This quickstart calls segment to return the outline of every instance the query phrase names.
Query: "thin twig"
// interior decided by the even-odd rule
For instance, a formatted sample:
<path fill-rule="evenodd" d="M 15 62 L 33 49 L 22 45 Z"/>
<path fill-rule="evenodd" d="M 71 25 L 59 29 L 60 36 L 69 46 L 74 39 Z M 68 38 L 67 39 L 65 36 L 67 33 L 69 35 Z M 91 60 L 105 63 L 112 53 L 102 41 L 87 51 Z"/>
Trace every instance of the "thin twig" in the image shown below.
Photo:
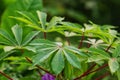
<path fill-rule="evenodd" d="M 105 65 L 101 66 L 98 68 L 88 73 L 87 74 L 87 75 L 94 72 L 98 71 L 108 66 L 108 64 L 103 64 Z"/>
<path fill-rule="evenodd" d="M 4 76 L 10 80 L 13 80 L 11 77 L 1 71 L 0 70 L 0 74 Z"/>
<path fill-rule="evenodd" d="M 111 47 L 113 43 L 109 45 L 105 51 L 108 52 L 108 51 Z"/>
<path fill-rule="evenodd" d="M 80 43 L 79 44 L 78 48 L 79 50 L 82 46 L 84 38 L 84 32 L 83 32 Z"/>
<path fill-rule="evenodd" d="M 106 72 L 106 73 L 99 77 L 94 80 L 100 80 L 104 78 L 109 75 L 111 74 L 108 72 Z"/>
<path fill-rule="evenodd" d="M 94 63 L 89 69 L 80 76 L 74 79 L 75 80 L 76 80 L 86 75 L 88 74 L 86 73 L 89 73 L 96 65 L 96 63 Z"/>
<path fill-rule="evenodd" d="M 46 39 L 47 35 L 46 36 L 46 32 L 44 32 L 44 39 Z"/>
<path fill-rule="evenodd" d="M 50 72 L 38 65 L 35 65 L 37 68 L 43 70 L 45 72 L 50 74 L 55 77 L 56 76 L 50 73 Z M 33 63 L 31 59 L 27 57 L 25 57 L 28 62 Z"/>
<path fill-rule="evenodd" d="M 108 64 L 104 64 L 104 65 L 92 71 L 88 72 L 87 73 L 76 78 L 73 80 L 78 80 L 79 79 L 92 73 L 100 70 L 108 66 Z"/>
<path fill-rule="evenodd" d="M 39 74 L 39 76 L 43 76 L 40 71 L 41 70 L 37 69 L 36 70 Z"/>

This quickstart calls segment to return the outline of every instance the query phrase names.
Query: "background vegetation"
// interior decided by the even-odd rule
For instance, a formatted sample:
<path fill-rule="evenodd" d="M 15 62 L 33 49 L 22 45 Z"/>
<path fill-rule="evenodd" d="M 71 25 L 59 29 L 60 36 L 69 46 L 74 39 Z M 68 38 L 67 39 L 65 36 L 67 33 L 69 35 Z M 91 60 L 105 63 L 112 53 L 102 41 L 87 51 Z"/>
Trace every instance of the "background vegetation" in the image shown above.
<path fill-rule="evenodd" d="M 87 20 L 90 20 L 94 22 L 94 23 L 101 24 L 108 24 L 118 26 L 120 25 L 120 15 L 119 17 L 120 12 L 119 7 L 120 9 L 120 0 L 108 0 L 110 1 L 104 0 L 60 0 L 62 1 L 56 0 L 43 0 L 42 3 L 39 3 L 43 5 L 42 11 L 44 11 L 48 13 L 49 15 L 49 17 L 54 15 L 63 16 L 66 18 L 64 19 L 74 22 L 84 23 L 89 21 Z M 10 5 L 16 1 L 17 0 L 0 0 L 0 14 L 2 15 L 8 6 L 9 5 Z"/>

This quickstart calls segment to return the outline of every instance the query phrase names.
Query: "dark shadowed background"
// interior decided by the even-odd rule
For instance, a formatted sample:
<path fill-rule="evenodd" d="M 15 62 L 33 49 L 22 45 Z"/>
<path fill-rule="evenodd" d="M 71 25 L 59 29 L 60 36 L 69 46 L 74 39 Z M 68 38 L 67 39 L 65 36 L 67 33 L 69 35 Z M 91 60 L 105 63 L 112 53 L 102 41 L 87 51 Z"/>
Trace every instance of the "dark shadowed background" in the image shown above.
<path fill-rule="evenodd" d="M 106 0 L 44 0 L 42 1 L 43 9 L 41 9 L 49 14 L 49 17 L 57 15 L 57 16 L 61 16 L 65 17 L 65 19 L 70 21 L 73 22 L 84 23 L 89 21 L 87 20 L 90 20 L 95 23 L 98 24 L 107 24 L 111 25 L 120 26 L 120 0 L 108 0 L 110 1 Z M 0 0 L 0 19 L 2 15 L 8 6 L 16 1 L 17 0 Z"/>

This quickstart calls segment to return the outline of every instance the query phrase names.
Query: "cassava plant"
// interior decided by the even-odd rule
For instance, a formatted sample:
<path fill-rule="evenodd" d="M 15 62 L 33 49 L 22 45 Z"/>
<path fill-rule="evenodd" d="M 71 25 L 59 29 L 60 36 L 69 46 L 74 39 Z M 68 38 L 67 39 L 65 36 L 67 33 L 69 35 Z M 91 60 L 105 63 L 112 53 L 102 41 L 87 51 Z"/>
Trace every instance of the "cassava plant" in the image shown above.
<path fill-rule="evenodd" d="M 19 25 L 14 25 L 11 29 L 12 34 L 6 31 L 7 30 L 0 29 L 0 43 L 1 47 L 0 60 L 3 62 L 0 62 L 2 64 L 6 63 L 14 65 L 18 64 L 23 67 L 24 70 L 19 73 L 23 75 L 21 75 L 17 77 L 18 79 L 23 80 L 27 80 L 22 73 L 23 72 L 29 68 L 29 71 L 37 71 L 39 75 L 35 75 L 36 72 L 32 72 L 35 77 L 34 78 L 30 77 L 30 79 L 43 80 L 102 80 L 104 77 L 104 80 L 111 80 L 109 79 L 113 78 L 116 80 L 120 80 L 120 70 L 119 66 L 120 60 L 120 41 L 119 36 L 114 26 L 104 25 L 103 26 L 95 24 L 91 22 L 88 24 L 80 25 L 80 24 L 63 21 L 65 19 L 61 17 L 53 17 L 49 22 L 47 19 L 47 14 L 43 12 L 39 11 L 36 11 L 36 15 L 28 12 L 17 11 L 20 17 L 16 16 L 12 16 L 10 17 L 22 23 L 23 23 L 24 28 Z M 16 80 L 11 76 L 7 76 L 10 74 L 3 73 L 8 69 L 4 69 L 0 71 L 0 74 L 8 79 L 12 80 Z M 32 28 L 32 32 L 31 30 L 26 36 L 24 33 L 25 32 L 24 27 Z M 33 16 L 35 15 L 39 16 L 37 17 Z M 42 34 L 43 32 L 43 38 L 42 36 L 41 32 Z"/>

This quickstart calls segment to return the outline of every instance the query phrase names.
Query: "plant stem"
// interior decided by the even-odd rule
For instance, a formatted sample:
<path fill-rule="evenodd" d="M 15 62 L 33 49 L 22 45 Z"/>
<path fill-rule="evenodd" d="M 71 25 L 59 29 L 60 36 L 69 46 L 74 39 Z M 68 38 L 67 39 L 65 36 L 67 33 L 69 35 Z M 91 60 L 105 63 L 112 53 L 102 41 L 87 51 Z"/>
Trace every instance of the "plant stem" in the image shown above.
<path fill-rule="evenodd" d="M 104 65 L 88 73 L 87 74 L 87 75 L 94 72 L 98 71 L 108 66 L 108 64 L 104 64 Z"/>
<path fill-rule="evenodd" d="M 111 74 L 108 72 L 106 72 L 106 73 L 99 77 L 94 80 L 100 80 L 104 78 L 109 75 Z"/>
<path fill-rule="evenodd" d="M 83 77 L 88 75 L 92 73 L 100 70 L 108 66 L 108 64 L 104 64 L 104 65 L 92 71 L 86 72 L 86 74 L 80 76 L 74 79 L 75 80 L 81 79 Z"/>
<path fill-rule="evenodd" d="M 78 48 L 79 50 L 82 46 L 84 38 L 84 32 L 83 32 L 80 43 L 79 44 Z"/>
<path fill-rule="evenodd" d="M 47 73 L 51 74 L 52 76 L 56 77 L 56 76 L 50 73 L 50 72 L 38 65 L 36 65 L 36 67 L 42 70 Z M 33 63 L 31 59 L 27 57 L 25 57 L 28 62 Z"/>
<path fill-rule="evenodd" d="M 88 74 L 86 73 L 89 73 L 96 65 L 96 63 L 92 65 L 88 70 L 78 77 L 73 80 L 76 80 L 86 75 Z"/>
<path fill-rule="evenodd" d="M 32 63 L 32 61 L 27 57 L 25 57 L 28 62 Z M 42 75 L 39 70 L 35 70 L 39 73 L 40 76 L 42 76 Z"/>
<path fill-rule="evenodd" d="M 108 52 L 108 51 L 111 47 L 113 43 L 109 45 L 105 51 Z"/>
<path fill-rule="evenodd" d="M 91 44 L 88 43 L 87 46 L 87 48 L 90 48 Z"/>
<path fill-rule="evenodd" d="M 0 71 L 0 74 L 4 76 L 10 80 L 13 80 L 11 77 L 4 73 Z"/>
<path fill-rule="evenodd" d="M 91 71 L 96 65 L 96 63 L 94 63 L 85 73 L 80 76 L 85 75 Z"/>
<path fill-rule="evenodd" d="M 27 57 L 25 57 L 28 62 L 32 63 L 32 61 Z M 38 69 L 37 72 L 38 72 L 41 77 L 42 75 Z M 25 50 L 21 49 L 21 53 L 24 53 L 24 51 Z"/>
<path fill-rule="evenodd" d="M 37 69 L 36 70 L 39 74 L 39 76 L 43 76 L 40 71 L 41 70 Z"/>
<path fill-rule="evenodd" d="M 46 39 L 46 32 L 44 32 L 44 39 Z"/>

